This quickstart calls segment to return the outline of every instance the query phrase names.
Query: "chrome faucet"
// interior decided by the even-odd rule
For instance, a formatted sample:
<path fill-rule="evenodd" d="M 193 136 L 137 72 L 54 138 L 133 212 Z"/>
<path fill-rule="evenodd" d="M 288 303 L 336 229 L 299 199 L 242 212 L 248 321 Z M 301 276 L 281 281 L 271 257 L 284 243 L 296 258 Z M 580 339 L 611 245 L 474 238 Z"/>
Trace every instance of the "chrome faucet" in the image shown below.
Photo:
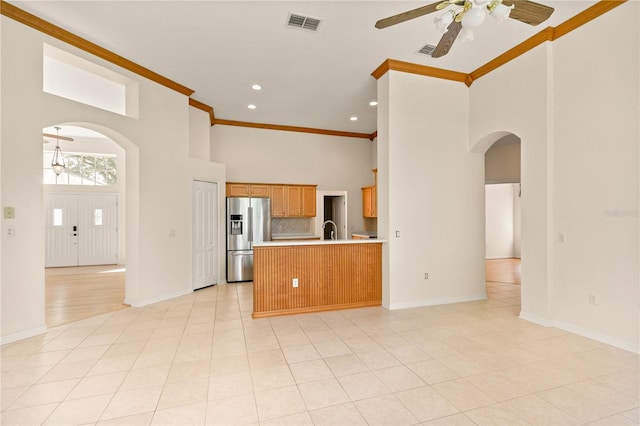
<path fill-rule="evenodd" d="M 327 224 L 331 224 L 333 226 L 333 230 L 331 232 L 331 240 L 336 240 L 337 238 L 336 233 L 337 235 L 337 225 L 331 220 L 327 220 L 323 223 L 322 228 L 324 230 Z"/>

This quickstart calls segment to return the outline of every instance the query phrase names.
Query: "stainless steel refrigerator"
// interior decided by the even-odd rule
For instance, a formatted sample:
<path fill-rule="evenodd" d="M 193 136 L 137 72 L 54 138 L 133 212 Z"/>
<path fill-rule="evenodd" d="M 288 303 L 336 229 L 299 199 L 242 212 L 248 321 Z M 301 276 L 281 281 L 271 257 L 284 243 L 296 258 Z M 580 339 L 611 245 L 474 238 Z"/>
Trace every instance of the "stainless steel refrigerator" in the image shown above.
<path fill-rule="evenodd" d="M 228 282 L 253 281 L 253 242 L 271 241 L 271 210 L 269 198 L 246 198 L 228 197 L 227 202 L 227 219 L 226 223 L 227 241 L 227 262 L 226 277 Z"/>

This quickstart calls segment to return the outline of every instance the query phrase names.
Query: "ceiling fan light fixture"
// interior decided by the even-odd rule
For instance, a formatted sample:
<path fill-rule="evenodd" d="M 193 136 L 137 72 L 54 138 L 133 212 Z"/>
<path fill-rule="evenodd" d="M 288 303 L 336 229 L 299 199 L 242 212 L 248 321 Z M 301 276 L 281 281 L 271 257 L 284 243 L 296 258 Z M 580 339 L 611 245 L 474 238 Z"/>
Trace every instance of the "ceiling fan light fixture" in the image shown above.
<path fill-rule="evenodd" d="M 473 7 L 466 11 L 461 20 L 462 26 L 469 29 L 476 28 L 482 24 L 486 16 L 486 7 Z"/>
<path fill-rule="evenodd" d="M 435 17 L 434 20 L 437 30 L 442 33 L 446 33 L 448 27 L 454 20 L 456 15 L 453 10 L 448 10 L 443 13 Z"/>
<path fill-rule="evenodd" d="M 515 5 L 506 6 L 500 2 L 496 2 L 489 6 L 490 13 L 493 18 L 500 23 L 504 22 L 509 16 L 511 12 Z"/>
<path fill-rule="evenodd" d="M 469 41 L 473 41 L 474 39 L 474 29 L 472 28 L 462 28 L 462 29 L 458 37 L 462 42 Z"/>

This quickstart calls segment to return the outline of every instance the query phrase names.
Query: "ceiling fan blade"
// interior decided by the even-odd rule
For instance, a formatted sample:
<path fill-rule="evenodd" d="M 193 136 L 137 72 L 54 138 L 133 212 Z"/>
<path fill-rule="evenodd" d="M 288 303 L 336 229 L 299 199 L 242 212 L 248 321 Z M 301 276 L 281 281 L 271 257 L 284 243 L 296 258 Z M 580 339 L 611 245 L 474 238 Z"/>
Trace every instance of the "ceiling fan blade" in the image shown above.
<path fill-rule="evenodd" d="M 454 21 L 447 27 L 448 31 L 443 35 L 438 44 L 434 50 L 431 55 L 433 58 L 437 58 L 446 55 L 449 51 L 461 30 L 462 26 L 461 22 Z"/>
<path fill-rule="evenodd" d="M 442 1 L 437 2 L 389 17 L 380 20 L 376 22 L 375 27 L 381 29 L 400 23 L 437 11 L 437 7 Z"/>
<path fill-rule="evenodd" d="M 503 4 L 507 6 L 515 5 L 510 14 L 509 17 L 515 19 L 533 26 L 540 24 L 549 18 L 554 11 L 553 7 L 548 6 L 528 0 L 503 0 Z"/>

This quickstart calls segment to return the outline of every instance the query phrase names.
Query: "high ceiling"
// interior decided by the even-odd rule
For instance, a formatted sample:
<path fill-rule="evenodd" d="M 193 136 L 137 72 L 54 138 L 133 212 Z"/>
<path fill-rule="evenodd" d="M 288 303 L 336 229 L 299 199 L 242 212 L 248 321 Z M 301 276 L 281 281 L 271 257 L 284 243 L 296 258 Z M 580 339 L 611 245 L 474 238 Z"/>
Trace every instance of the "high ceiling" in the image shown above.
<path fill-rule="evenodd" d="M 558 25 L 594 4 L 595 0 L 543 1 L 556 9 L 546 22 L 534 27 L 512 19 L 500 24 L 489 18 L 476 30 L 474 41 L 456 42 L 446 56 L 436 59 L 417 52 L 426 44 L 436 45 L 441 35 L 434 26 L 434 13 L 381 30 L 373 27 L 377 20 L 431 3 L 427 1 L 240 1 L 56 1 L 10 1 L 14 5 L 194 90 L 193 98 L 214 107 L 216 118 L 267 124 L 297 126 L 352 132 L 370 133 L 376 130 L 376 110 L 368 103 L 376 98 L 376 80 L 369 74 L 388 58 L 447 70 L 469 73 L 545 28 Z M 316 32 L 286 26 L 291 13 L 321 20 Z M 256 83 L 263 87 L 259 92 L 251 89 Z"/>

